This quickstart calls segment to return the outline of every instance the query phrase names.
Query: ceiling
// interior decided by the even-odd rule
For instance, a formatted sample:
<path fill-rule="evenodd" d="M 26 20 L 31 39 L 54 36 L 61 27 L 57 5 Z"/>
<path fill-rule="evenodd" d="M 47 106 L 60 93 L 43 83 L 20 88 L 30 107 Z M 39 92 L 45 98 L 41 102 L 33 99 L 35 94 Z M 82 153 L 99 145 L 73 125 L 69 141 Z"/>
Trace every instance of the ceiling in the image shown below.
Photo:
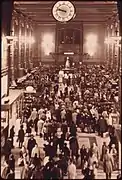
<path fill-rule="evenodd" d="M 104 22 L 113 15 L 117 13 L 117 5 L 116 1 L 84 1 L 78 0 L 80 1 L 72 1 L 75 6 L 76 10 L 76 17 L 71 21 L 77 21 L 94 22 L 100 22 L 100 23 Z M 39 24 L 44 23 L 55 23 L 55 19 L 53 17 L 52 12 L 52 8 L 55 3 L 55 1 L 14 1 L 14 8 L 22 12 L 26 15 L 30 17 L 31 19 L 35 21 Z"/>

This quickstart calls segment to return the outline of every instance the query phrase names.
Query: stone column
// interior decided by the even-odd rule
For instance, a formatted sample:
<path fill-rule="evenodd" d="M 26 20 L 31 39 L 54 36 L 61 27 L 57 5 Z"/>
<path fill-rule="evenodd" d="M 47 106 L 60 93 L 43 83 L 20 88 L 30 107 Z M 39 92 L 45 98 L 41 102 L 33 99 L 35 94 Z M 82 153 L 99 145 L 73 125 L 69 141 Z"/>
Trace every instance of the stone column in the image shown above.
<path fill-rule="evenodd" d="M 30 44 L 30 68 L 32 69 L 33 68 L 33 64 L 32 51 L 32 44 Z M 30 38 L 32 38 L 32 26 L 31 24 L 30 33 Z"/>
<path fill-rule="evenodd" d="M 30 42 L 29 33 L 29 23 L 27 23 L 26 26 L 26 51 L 25 49 L 26 53 L 25 51 L 26 57 L 26 69 L 29 69 L 29 46 Z"/>
<path fill-rule="evenodd" d="M 81 57 L 81 60 L 83 62 L 83 43 L 85 43 L 83 42 L 83 37 L 84 37 L 84 28 L 83 28 L 83 22 L 81 23 L 81 29 L 80 29 L 80 43 L 79 46 L 80 46 L 80 52 L 79 53 L 82 54 L 82 55 L 79 55 L 79 58 Z M 80 60 L 80 59 L 79 60 Z"/>
<path fill-rule="evenodd" d="M 106 57 L 107 67 L 109 67 L 109 44 L 107 42 L 106 47 Z M 106 34 L 106 38 L 109 38 L 109 26 L 107 24 L 107 31 L 106 29 L 107 33 Z"/>
<path fill-rule="evenodd" d="M 29 40 L 28 49 L 28 67 L 30 70 L 31 66 L 31 56 L 30 52 L 31 48 L 31 44 Z M 30 41 L 31 38 L 31 26 L 29 21 L 29 30 L 28 35 Z"/>
<path fill-rule="evenodd" d="M 14 68 L 14 64 L 15 66 L 14 61 L 14 53 L 15 43 L 13 39 L 11 42 L 10 40 L 10 45 L 11 43 L 10 48 L 10 55 L 11 59 L 10 57 L 11 61 L 10 67 L 11 75 L 11 80 L 13 86 L 14 84 L 14 79 L 15 81 L 14 76 L 14 72 L 15 74 Z M 14 23 L 15 19 L 14 15 L 13 14 L 11 25 L 12 28 L 11 35 L 15 33 L 15 23 L 14 25 L 15 21 Z"/>
<path fill-rule="evenodd" d="M 17 79 L 19 75 L 18 74 L 18 69 L 19 71 L 18 64 L 19 50 L 19 41 L 18 43 L 19 38 L 18 40 L 19 34 L 18 36 L 19 32 L 19 26 L 18 28 L 19 25 L 18 20 L 17 13 L 15 13 L 15 21 L 14 25 L 15 29 L 15 37 L 18 39 L 15 39 L 14 48 L 14 72 L 15 70 L 14 75 L 15 79 Z"/>
<path fill-rule="evenodd" d="M 119 170 L 121 170 L 121 144 L 119 140 L 118 144 L 119 148 Z"/>
<path fill-rule="evenodd" d="M 22 23 L 21 16 L 19 16 L 19 38 L 18 36 L 19 44 L 19 51 L 18 62 L 19 76 L 20 78 L 21 76 L 21 69 L 22 67 L 21 62 L 22 64 L 21 57 L 21 47 L 22 49 L 21 45 L 22 41 L 21 43 L 21 37 L 22 31 L 21 33 Z"/>
<path fill-rule="evenodd" d="M 109 65 L 111 69 L 112 67 L 112 53 L 113 45 L 114 44 L 110 43 L 109 48 Z M 112 23 L 109 27 L 109 37 L 113 36 L 112 35 Z"/>
<path fill-rule="evenodd" d="M 26 58 L 28 57 L 26 57 L 27 43 L 27 23 L 25 18 L 24 21 L 25 24 L 24 28 L 25 26 L 24 31 L 24 35 L 25 39 L 24 46 L 24 69 L 27 69 L 27 59 Z"/>
<path fill-rule="evenodd" d="M 59 50 L 59 38 L 57 37 L 59 37 L 58 33 L 59 35 L 58 24 L 59 23 L 56 23 L 55 34 L 55 53 L 57 54 Z M 59 55 L 56 55 L 55 58 L 55 64 L 59 63 L 58 62 L 58 59 Z"/>

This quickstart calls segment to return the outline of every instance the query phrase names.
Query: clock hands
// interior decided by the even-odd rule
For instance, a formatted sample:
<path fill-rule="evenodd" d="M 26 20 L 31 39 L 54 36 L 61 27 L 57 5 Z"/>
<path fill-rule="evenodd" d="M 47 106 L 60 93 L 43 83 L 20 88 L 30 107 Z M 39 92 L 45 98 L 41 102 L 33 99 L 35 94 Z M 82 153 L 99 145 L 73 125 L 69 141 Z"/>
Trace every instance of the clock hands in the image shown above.
<path fill-rule="evenodd" d="M 60 11 L 67 13 L 66 12 L 66 10 L 60 9 L 57 10 Z"/>

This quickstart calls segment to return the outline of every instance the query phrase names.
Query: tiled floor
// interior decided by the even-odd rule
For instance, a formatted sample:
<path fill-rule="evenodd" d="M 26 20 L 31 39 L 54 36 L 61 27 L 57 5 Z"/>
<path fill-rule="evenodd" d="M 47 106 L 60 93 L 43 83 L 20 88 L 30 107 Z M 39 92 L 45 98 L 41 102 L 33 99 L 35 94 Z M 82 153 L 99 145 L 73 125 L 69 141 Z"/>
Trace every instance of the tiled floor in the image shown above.
<path fill-rule="evenodd" d="M 99 149 L 101 153 L 101 149 L 103 141 L 107 141 L 105 142 L 109 143 L 109 139 L 108 137 L 106 138 L 102 138 L 98 136 L 94 133 L 90 134 L 78 132 L 78 137 L 79 147 L 81 147 L 83 143 L 84 145 L 85 143 L 86 147 L 90 147 L 91 143 L 96 142 L 99 148 Z M 15 149 L 12 150 L 12 151 L 15 156 L 16 161 L 17 161 L 20 149 L 18 147 L 17 137 L 15 137 L 14 141 Z M 40 136 L 35 136 L 35 138 L 40 148 L 41 153 L 42 155 L 44 154 L 43 147 L 44 142 L 43 138 L 38 137 Z M 98 169 L 98 175 L 97 179 L 105 179 L 105 174 L 102 169 Z M 14 178 L 20 178 L 20 168 L 18 167 L 17 166 L 15 171 L 16 177 Z M 81 170 L 77 169 L 77 174 L 76 179 L 82 179 L 83 177 L 82 173 L 81 175 Z M 112 173 L 112 179 L 116 179 L 117 175 L 118 172 L 116 171 Z M 28 137 L 25 137 L 25 146 L 26 146 L 28 141 Z M 1 162 L 2 164 L 1 163 L 2 167 L 1 170 L 2 170 L 4 166 L 3 162 Z M 68 179 L 67 175 L 64 179 Z M 2 158 L 1 161 L 3 161 Z M 33 133 L 34 135 L 34 130 Z"/>

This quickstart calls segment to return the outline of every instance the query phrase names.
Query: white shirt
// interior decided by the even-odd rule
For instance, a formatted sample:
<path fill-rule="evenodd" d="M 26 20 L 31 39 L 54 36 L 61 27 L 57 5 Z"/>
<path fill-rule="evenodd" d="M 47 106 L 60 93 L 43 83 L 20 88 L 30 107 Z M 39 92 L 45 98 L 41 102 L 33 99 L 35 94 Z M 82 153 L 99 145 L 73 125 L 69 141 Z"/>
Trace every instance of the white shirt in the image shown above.
<path fill-rule="evenodd" d="M 72 162 L 68 167 L 68 178 L 73 179 L 77 178 L 76 177 L 76 167 Z"/>
<path fill-rule="evenodd" d="M 108 120 L 108 125 L 112 125 L 112 116 L 110 112 Z"/>
<path fill-rule="evenodd" d="M 45 166 L 49 161 L 49 156 L 46 156 L 43 161 L 43 165 Z"/>
<path fill-rule="evenodd" d="M 32 150 L 31 157 L 35 157 L 35 154 L 37 154 L 38 159 L 40 156 L 40 151 L 38 147 L 34 147 Z"/>

